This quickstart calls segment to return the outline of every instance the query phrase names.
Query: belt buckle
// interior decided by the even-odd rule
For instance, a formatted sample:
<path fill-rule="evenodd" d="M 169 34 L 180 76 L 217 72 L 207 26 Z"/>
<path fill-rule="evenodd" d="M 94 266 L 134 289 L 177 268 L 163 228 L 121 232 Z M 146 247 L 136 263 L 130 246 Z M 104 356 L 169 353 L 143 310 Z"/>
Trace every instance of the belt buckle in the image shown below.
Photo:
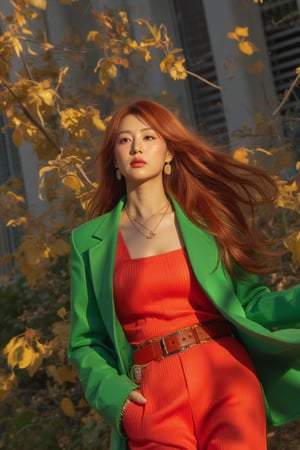
<path fill-rule="evenodd" d="M 166 341 L 166 339 L 176 335 L 179 334 L 183 333 L 184 330 L 178 330 L 165 336 L 160 339 L 160 344 L 163 352 L 163 356 L 165 357 L 180 353 L 181 352 L 188 349 L 189 347 L 189 345 L 184 346 L 180 347 L 180 349 L 169 352 L 167 348 Z"/>
<path fill-rule="evenodd" d="M 142 370 L 143 366 L 139 365 L 134 365 L 132 368 L 133 377 L 133 381 L 137 383 L 138 384 L 140 384 L 142 379 Z"/>

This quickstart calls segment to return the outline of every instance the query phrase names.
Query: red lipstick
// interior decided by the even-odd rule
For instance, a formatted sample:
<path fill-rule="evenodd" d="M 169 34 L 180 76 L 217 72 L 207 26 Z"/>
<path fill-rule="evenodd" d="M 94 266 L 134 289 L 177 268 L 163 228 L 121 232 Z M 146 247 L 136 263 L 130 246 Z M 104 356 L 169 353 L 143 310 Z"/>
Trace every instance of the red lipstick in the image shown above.
<path fill-rule="evenodd" d="M 146 164 L 146 161 L 142 160 L 144 159 L 138 158 L 133 158 L 133 159 L 130 164 L 131 166 L 135 168 L 142 167 Z"/>

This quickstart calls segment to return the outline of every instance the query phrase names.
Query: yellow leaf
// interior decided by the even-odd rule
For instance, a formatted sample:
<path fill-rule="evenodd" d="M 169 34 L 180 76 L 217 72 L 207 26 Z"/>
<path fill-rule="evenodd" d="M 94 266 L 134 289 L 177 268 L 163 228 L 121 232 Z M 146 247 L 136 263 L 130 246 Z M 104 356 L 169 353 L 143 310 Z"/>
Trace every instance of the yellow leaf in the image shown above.
<path fill-rule="evenodd" d="M 160 63 L 160 70 L 164 73 L 165 73 L 169 72 L 173 65 L 175 60 L 175 58 L 173 54 L 168 54 Z"/>
<path fill-rule="evenodd" d="M 23 216 L 21 216 L 16 219 L 13 219 L 9 220 L 6 224 L 7 227 L 15 227 L 20 226 L 26 223 L 27 223 L 27 218 Z"/>
<path fill-rule="evenodd" d="M 18 364 L 22 356 L 23 350 L 23 349 L 22 345 L 17 345 L 13 350 L 8 353 L 7 358 L 7 362 L 10 367 L 13 368 Z"/>
<path fill-rule="evenodd" d="M 78 176 L 77 175 L 73 175 L 69 174 L 62 178 L 62 182 L 63 184 L 76 192 L 80 192 L 81 187 L 83 187 L 84 186 L 82 182 Z"/>
<path fill-rule="evenodd" d="M 21 28 L 23 29 L 21 30 L 23 34 L 29 35 L 32 36 L 33 34 L 31 31 L 31 30 L 25 28 Z"/>
<path fill-rule="evenodd" d="M 64 397 L 62 400 L 60 405 L 66 417 L 74 417 L 75 415 L 75 408 L 72 401 L 67 397 Z"/>
<path fill-rule="evenodd" d="M 91 106 L 87 109 L 89 109 L 89 111 L 92 115 L 92 121 L 96 128 L 101 131 L 105 131 L 106 127 L 104 121 L 101 119 L 99 110 L 95 109 L 95 108 Z"/>
<path fill-rule="evenodd" d="M 47 176 L 43 176 L 40 178 L 39 185 L 39 198 L 42 200 L 46 200 L 50 201 L 57 196 L 56 193 L 58 176 L 57 167 L 53 166 L 50 169 L 45 171 L 46 174 L 48 172 Z M 53 169 L 52 171 L 50 170 Z"/>
<path fill-rule="evenodd" d="M 29 0 L 29 3 L 33 6 L 39 9 L 45 10 L 47 6 L 47 0 Z"/>
<path fill-rule="evenodd" d="M 43 100 L 46 105 L 51 106 L 53 105 L 53 97 L 55 96 L 55 92 L 53 90 L 49 89 L 47 90 L 42 90 L 38 92 L 39 97 Z"/>
<path fill-rule="evenodd" d="M 20 57 L 21 52 L 22 54 L 23 49 L 21 44 L 19 40 L 19 39 L 12 37 L 11 40 L 13 46 L 17 56 Z"/>
<path fill-rule="evenodd" d="M 80 408 L 86 408 L 88 405 L 87 401 L 83 398 L 81 398 L 78 403 L 77 407 Z"/>
<path fill-rule="evenodd" d="M 257 49 L 253 43 L 249 41 L 240 41 L 238 44 L 238 46 L 241 52 L 248 55 L 252 55 Z"/>
<path fill-rule="evenodd" d="M 38 54 L 38 53 L 34 51 L 28 46 L 27 50 L 30 55 L 35 56 Z"/>
<path fill-rule="evenodd" d="M 3 354 L 5 355 L 10 353 L 14 351 L 15 348 L 19 345 L 18 342 L 20 338 L 20 336 L 16 336 L 12 338 L 4 348 L 3 350 Z"/>
<path fill-rule="evenodd" d="M 147 26 L 147 22 L 146 20 L 141 18 L 137 18 L 136 20 L 135 18 L 135 22 L 139 25 L 143 26 Z"/>
<path fill-rule="evenodd" d="M 138 48 L 138 44 L 136 40 L 131 40 L 133 39 L 129 38 L 127 40 L 128 47 L 135 50 L 136 49 Z"/>
<path fill-rule="evenodd" d="M 292 233 L 287 240 L 287 245 L 292 254 L 292 259 L 293 263 L 299 263 L 300 261 L 300 231 L 298 232 Z"/>
<path fill-rule="evenodd" d="M 227 35 L 228 38 L 230 39 L 237 40 L 238 42 L 239 38 L 235 32 L 228 32 Z"/>
<path fill-rule="evenodd" d="M 233 158 L 238 161 L 245 164 L 249 164 L 249 152 L 247 148 L 243 147 L 236 149 L 233 153 Z"/>
<path fill-rule="evenodd" d="M 184 57 L 180 57 L 178 58 L 177 58 L 174 64 L 174 65 L 170 71 L 170 74 L 173 79 L 177 80 L 181 79 L 185 79 L 187 76 L 186 70 L 185 69 L 183 65 L 185 63 L 185 59 Z"/>
<path fill-rule="evenodd" d="M 36 347 L 39 353 L 42 357 L 47 357 L 51 355 L 52 351 L 51 346 L 47 344 L 43 344 L 38 341 L 36 341 Z"/>
<path fill-rule="evenodd" d="M 263 153 L 269 156 L 272 156 L 272 152 L 263 148 L 258 147 L 257 149 L 256 147 L 256 151 L 259 152 Z"/>
<path fill-rule="evenodd" d="M 121 19 L 122 23 L 126 25 L 128 24 L 128 17 L 126 12 L 124 11 L 119 11 L 119 13 L 118 14 Z"/>
<path fill-rule="evenodd" d="M 235 34 L 236 32 L 237 36 L 242 37 L 247 37 L 249 36 L 249 32 L 248 27 L 236 27 L 235 30 Z"/>
<path fill-rule="evenodd" d="M 25 25 L 26 24 L 26 20 L 25 16 L 18 11 L 15 11 L 15 16 L 14 14 L 15 21 L 17 24 L 17 25 L 21 27 Z"/>
<path fill-rule="evenodd" d="M 294 181 L 290 184 L 286 184 L 285 186 L 285 190 L 288 192 L 297 192 L 298 188 L 296 181 Z"/>
<path fill-rule="evenodd" d="M 107 67 L 106 68 L 106 72 L 109 77 L 113 79 L 114 78 L 116 78 L 117 74 L 117 68 L 115 64 L 111 64 Z"/>
<path fill-rule="evenodd" d="M 66 316 L 67 312 L 65 307 L 62 307 L 58 309 L 56 313 L 57 313 L 58 317 L 61 317 L 59 318 L 64 319 Z"/>
<path fill-rule="evenodd" d="M 145 57 L 144 55 L 145 62 L 147 62 L 151 61 L 152 57 L 150 52 L 147 50 L 145 52 Z"/>
<path fill-rule="evenodd" d="M 54 45 L 53 45 L 49 43 L 42 43 L 40 44 L 42 49 L 45 51 L 53 50 L 55 48 Z"/>
<path fill-rule="evenodd" d="M 29 366 L 26 367 L 28 373 L 31 378 L 38 370 L 41 366 L 43 361 L 43 357 L 42 355 L 35 352 L 35 353 Z"/>
<path fill-rule="evenodd" d="M 39 171 L 39 178 L 42 178 L 45 174 L 46 173 L 53 170 L 56 170 L 56 167 L 52 166 L 46 166 L 42 167 Z"/>
<path fill-rule="evenodd" d="M 11 199 L 16 203 L 20 203 L 24 204 L 25 202 L 25 201 L 24 197 L 16 194 L 12 191 L 8 191 L 7 194 L 7 196 Z"/>
<path fill-rule="evenodd" d="M 9 366 L 13 368 L 17 365 L 21 368 L 25 368 L 29 366 L 38 354 L 35 352 L 33 348 L 28 345 L 27 341 L 23 336 L 19 336 L 12 339 L 9 343 L 4 350 L 4 354 L 7 354 L 7 362 Z"/>
<path fill-rule="evenodd" d="M 24 345 L 22 348 L 22 352 L 18 355 L 20 355 L 19 363 L 18 364 L 21 369 L 26 368 L 32 364 L 35 360 L 38 355 L 34 350 L 33 348 L 27 345 Z"/>
<path fill-rule="evenodd" d="M 296 74 L 300 74 L 300 67 L 299 65 L 296 69 Z"/>
<path fill-rule="evenodd" d="M 87 36 L 86 41 L 88 42 L 92 42 L 97 41 L 100 37 L 100 33 L 97 31 L 90 31 Z"/>

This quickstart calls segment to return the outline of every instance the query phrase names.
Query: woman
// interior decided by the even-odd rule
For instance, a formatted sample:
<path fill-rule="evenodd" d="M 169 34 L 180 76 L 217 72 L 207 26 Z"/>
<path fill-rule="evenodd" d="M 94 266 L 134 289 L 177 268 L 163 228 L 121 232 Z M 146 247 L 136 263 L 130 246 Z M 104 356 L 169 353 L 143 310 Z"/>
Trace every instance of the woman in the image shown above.
<path fill-rule="evenodd" d="M 72 287 L 72 310 L 69 357 L 77 368 L 88 401 L 112 426 L 111 449 L 262 450 L 266 449 L 266 412 L 272 424 L 279 425 L 300 416 L 300 331 L 295 329 L 300 321 L 300 285 L 283 292 L 273 292 L 259 284 L 258 276 L 271 270 L 270 261 L 275 260 L 270 244 L 255 227 L 254 212 L 257 206 L 271 204 L 277 196 L 276 184 L 270 177 L 258 169 L 240 164 L 224 153 L 217 152 L 190 131 L 166 107 L 148 100 L 140 100 L 116 112 L 109 123 L 99 157 L 101 181 L 89 206 L 89 221 L 73 231 L 71 263 Z"/>

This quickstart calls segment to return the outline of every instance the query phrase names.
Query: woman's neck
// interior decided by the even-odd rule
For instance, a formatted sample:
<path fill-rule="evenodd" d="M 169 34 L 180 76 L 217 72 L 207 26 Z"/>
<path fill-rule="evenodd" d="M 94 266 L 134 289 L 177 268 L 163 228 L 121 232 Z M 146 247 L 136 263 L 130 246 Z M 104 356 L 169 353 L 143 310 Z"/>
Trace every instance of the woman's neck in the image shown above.
<path fill-rule="evenodd" d="M 132 190 L 127 193 L 127 199 L 126 208 L 129 213 L 134 216 L 142 219 L 146 219 L 151 216 L 162 211 L 168 204 L 170 200 L 166 194 L 163 189 L 152 192 L 149 190 Z"/>

